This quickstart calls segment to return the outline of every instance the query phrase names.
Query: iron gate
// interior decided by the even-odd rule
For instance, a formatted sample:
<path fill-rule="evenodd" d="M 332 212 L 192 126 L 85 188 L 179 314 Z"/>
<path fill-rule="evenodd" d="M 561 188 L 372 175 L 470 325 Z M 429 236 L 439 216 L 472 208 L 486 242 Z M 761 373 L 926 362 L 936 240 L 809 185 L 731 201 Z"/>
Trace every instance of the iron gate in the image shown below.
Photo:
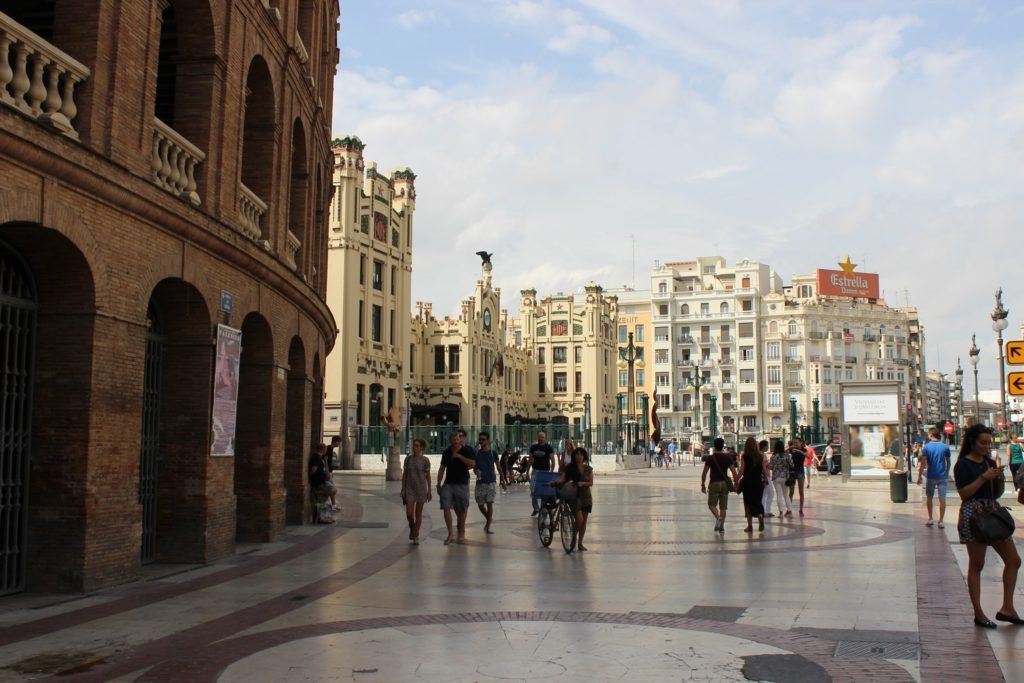
<path fill-rule="evenodd" d="M 148 331 L 147 329 L 142 411 L 142 431 L 141 435 L 139 497 L 142 513 L 141 562 L 145 564 L 154 561 L 156 545 L 156 509 L 158 476 L 159 426 L 163 348 L 163 336 L 156 307 L 151 302 L 147 314 Z"/>
<path fill-rule="evenodd" d="M 28 269 L 14 253 L 0 243 L 0 374 L 0 595 L 21 591 L 24 587 L 28 487 L 30 459 L 31 407 L 36 314 L 37 306 L 34 286 Z"/>

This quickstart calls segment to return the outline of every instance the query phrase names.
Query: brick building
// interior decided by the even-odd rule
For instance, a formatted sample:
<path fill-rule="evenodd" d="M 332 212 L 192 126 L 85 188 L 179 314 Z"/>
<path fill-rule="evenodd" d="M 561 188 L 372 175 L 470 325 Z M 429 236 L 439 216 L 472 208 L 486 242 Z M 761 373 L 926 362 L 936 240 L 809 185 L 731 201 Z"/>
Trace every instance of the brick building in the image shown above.
<path fill-rule="evenodd" d="M 144 562 L 206 562 L 232 553 L 236 540 L 269 541 L 302 517 L 305 457 L 312 436 L 320 433 L 321 366 L 335 338 L 335 324 L 325 303 L 325 231 L 332 164 L 329 136 L 338 14 L 338 0 L 158 0 L 152 3 L 105 0 L 11 0 L 0 14 L 0 294 L 3 411 L 0 415 L 0 594 L 24 589 L 87 590 L 137 577 Z M 215 366 L 236 391 L 237 402 L 213 420 Z M 220 324 L 241 331 L 239 355 L 218 360 Z M 215 441 L 226 436 L 228 457 L 212 457 Z M 235 437 L 224 426 L 237 405 Z"/>

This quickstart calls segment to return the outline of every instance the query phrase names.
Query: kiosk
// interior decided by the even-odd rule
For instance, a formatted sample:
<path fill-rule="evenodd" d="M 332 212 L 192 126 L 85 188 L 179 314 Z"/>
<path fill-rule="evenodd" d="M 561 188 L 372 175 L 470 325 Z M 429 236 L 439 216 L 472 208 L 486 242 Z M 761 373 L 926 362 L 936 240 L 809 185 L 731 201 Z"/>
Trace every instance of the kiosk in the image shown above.
<path fill-rule="evenodd" d="M 905 438 L 901 383 L 897 381 L 872 381 L 868 382 L 845 382 L 840 384 L 840 398 L 842 410 L 842 470 L 844 483 L 849 477 L 862 478 L 887 478 L 892 470 L 905 468 L 903 443 Z"/>

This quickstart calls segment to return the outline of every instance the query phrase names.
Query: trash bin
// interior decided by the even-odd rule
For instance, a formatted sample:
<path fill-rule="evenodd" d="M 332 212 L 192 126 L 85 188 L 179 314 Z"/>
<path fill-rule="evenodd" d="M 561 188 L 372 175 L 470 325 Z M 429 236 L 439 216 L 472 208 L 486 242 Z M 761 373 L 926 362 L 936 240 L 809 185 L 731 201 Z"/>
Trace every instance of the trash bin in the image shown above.
<path fill-rule="evenodd" d="M 905 503 L 908 499 L 908 485 L 906 472 L 898 470 L 890 471 L 890 497 L 892 502 L 897 503 Z"/>

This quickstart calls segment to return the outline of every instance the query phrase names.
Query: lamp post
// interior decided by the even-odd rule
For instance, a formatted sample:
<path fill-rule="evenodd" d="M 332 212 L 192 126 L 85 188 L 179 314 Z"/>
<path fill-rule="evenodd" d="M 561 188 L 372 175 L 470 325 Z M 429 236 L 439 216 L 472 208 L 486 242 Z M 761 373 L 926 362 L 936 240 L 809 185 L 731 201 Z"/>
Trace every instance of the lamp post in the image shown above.
<path fill-rule="evenodd" d="M 702 447 L 702 426 L 700 422 L 700 390 L 703 385 L 703 379 L 700 373 L 700 365 L 695 359 L 691 361 L 693 372 L 693 376 L 685 385 L 694 390 L 694 420 L 693 429 L 696 436 L 696 447 Z"/>
<path fill-rule="evenodd" d="M 789 418 L 790 428 L 790 435 L 789 440 L 793 440 L 796 436 L 797 412 L 797 400 L 795 396 L 791 396 L 789 400 L 790 414 Z"/>
<path fill-rule="evenodd" d="M 588 453 L 593 449 L 591 427 L 591 395 L 587 393 L 583 396 L 584 402 L 584 416 L 583 420 L 584 434 L 584 443 Z"/>
<path fill-rule="evenodd" d="M 991 315 L 993 321 L 992 328 L 997 334 L 999 367 L 1000 371 L 1000 389 L 1002 422 L 1004 431 L 1009 431 L 1009 426 L 1006 396 L 1005 363 L 1002 332 L 1008 327 L 1007 318 L 1009 311 L 1002 306 L 1002 288 L 998 288 L 995 296 L 996 306 Z"/>
<path fill-rule="evenodd" d="M 980 350 L 976 345 L 976 335 L 972 334 L 972 343 L 969 352 L 969 363 L 973 366 L 974 382 L 974 389 L 975 419 L 977 423 L 981 422 L 979 397 L 978 378 L 978 365 L 980 358 Z"/>
<path fill-rule="evenodd" d="M 635 346 L 633 333 L 629 332 L 627 346 L 619 349 L 619 360 L 617 365 L 620 370 L 624 369 L 628 370 L 627 385 L 627 403 L 626 407 L 627 419 L 626 427 L 627 435 L 627 452 L 632 452 L 633 434 L 633 427 L 636 423 L 635 415 L 636 411 L 635 382 L 634 369 L 643 369 L 642 349 Z"/>
<path fill-rule="evenodd" d="M 957 445 L 961 443 L 964 418 L 963 413 L 963 389 L 962 382 L 964 372 L 961 365 L 959 356 L 957 362 L 957 367 L 955 373 L 956 380 L 955 389 L 955 396 L 957 403 L 957 421 L 960 431 L 957 436 Z"/>

